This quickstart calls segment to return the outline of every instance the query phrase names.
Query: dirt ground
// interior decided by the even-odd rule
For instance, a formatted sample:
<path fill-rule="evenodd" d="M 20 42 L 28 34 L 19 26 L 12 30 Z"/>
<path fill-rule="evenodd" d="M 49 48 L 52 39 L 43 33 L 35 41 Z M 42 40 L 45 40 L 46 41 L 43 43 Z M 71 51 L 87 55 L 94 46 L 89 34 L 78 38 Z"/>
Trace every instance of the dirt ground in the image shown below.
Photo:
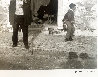
<path fill-rule="evenodd" d="M 57 35 L 48 35 L 48 32 L 46 31 L 40 31 L 40 29 L 36 29 L 34 30 L 33 28 L 29 30 L 29 42 L 30 48 L 29 50 L 25 49 L 22 40 L 22 32 L 19 32 L 19 42 L 17 47 L 13 48 L 12 45 L 12 32 L 5 31 L 6 25 L 5 20 L 6 22 L 7 17 L 6 10 L 5 12 L 3 8 L 0 4 L 0 70 L 43 70 L 60 69 L 96 69 L 97 67 L 97 36 L 91 36 L 93 35 L 93 31 L 91 35 L 91 33 L 86 34 L 88 33 L 85 30 L 82 34 L 83 31 L 78 30 L 76 33 L 77 35 L 75 36 L 73 41 L 69 42 L 65 42 L 64 40 L 65 35 L 62 35 L 62 33 Z M 4 27 L 4 31 L 2 33 L 2 27 Z M 83 23 L 81 27 L 82 29 L 83 27 Z M 97 33 L 96 31 L 95 33 Z M 80 24 L 80 21 L 79 22 Z"/>
<path fill-rule="evenodd" d="M 19 32 L 19 42 L 17 47 L 13 48 L 12 47 L 12 33 L 10 32 L 6 32 L 0 33 L 0 70 L 42 70 L 59 69 L 96 69 L 97 67 L 97 49 L 96 51 L 97 45 L 97 37 L 95 36 L 75 36 L 73 41 L 71 42 L 64 42 L 64 35 L 48 35 L 42 34 L 44 33 L 39 30 L 30 30 L 29 33 L 29 42 L 30 48 L 29 50 L 25 49 L 22 40 L 22 34 L 23 33 Z"/>

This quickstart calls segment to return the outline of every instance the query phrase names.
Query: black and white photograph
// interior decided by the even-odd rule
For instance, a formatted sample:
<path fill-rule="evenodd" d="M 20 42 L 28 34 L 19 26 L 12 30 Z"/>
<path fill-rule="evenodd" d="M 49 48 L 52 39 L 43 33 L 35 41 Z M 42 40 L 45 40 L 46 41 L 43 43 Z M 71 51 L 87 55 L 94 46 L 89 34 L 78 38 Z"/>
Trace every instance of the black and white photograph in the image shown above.
<path fill-rule="evenodd" d="M 64 70 L 68 69 L 72 70 L 77 69 L 89 69 L 96 70 L 97 68 L 97 0 L 0 0 L 0 70 L 32 70 L 30 71 L 37 70 L 59 70 L 64 69 Z"/>

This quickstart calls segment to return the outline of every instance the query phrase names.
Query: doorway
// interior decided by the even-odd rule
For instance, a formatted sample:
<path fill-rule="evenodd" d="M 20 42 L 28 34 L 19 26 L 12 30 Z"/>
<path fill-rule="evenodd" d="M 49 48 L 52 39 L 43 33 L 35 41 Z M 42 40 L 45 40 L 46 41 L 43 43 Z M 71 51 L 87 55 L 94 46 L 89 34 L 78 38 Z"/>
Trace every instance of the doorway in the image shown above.
<path fill-rule="evenodd" d="M 53 23 L 57 24 L 57 20 L 58 6 L 58 0 L 39 0 L 41 1 L 37 0 L 32 0 L 31 6 L 32 12 L 33 17 L 32 17 L 35 21 L 37 23 L 48 23 L 53 24 Z M 36 19 L 37 19 L 37 20 L 36 21 Z M 50 21 L 51 21 L 51 22 L 50 23 Z"/>

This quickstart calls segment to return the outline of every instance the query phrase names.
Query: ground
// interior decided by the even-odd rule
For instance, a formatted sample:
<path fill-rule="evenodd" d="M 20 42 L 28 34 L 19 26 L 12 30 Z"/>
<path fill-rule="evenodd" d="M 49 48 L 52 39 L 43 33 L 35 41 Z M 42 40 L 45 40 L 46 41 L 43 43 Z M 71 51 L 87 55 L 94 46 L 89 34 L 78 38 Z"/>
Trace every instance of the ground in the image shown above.
<path fill-rule="evenodd" d="M 95 36 L 86 36 L 80 35 L 74 36 L 74 40 L 70 42 L 64 42 L 64 36 L 66 35 L 61 34 L 57 34 L 49 35 L 47 30 L 43 29 L 36 29 L 30 28 L 29 31 L 29 42 L 30 48 L 29 50 L 25 49 L 23 44 L 22 41 L 22 32 L 19 32 L 19 40 L 18 47 L 13 48 L 12 45 L 12 32 L 1 32 L 0 35 L 0 69 L 3 70 L 41 70 L 58 69 L 96 69 L 97 67 L 97 63 L 96 59 L 97 55 L 97 49 L 96 51 L 97 45 L 97 37 Z M 61 31 L 60 33 L 62 33 Z"/>
<path fill-rule="evenodd" d="M 76 14 L 81 16 L 78 17 L 82 17 L 84 20 L 82 24 L 81 18 L 79 18 L 77 17 L 79 21 L 77 26 L 81 28 L 77 30 L 76 30 L 74 38 L 73 38 L 74 40 L 70 42 L 65 42 L 64 39 L 66 32 L 60 31 L 57 32 L 57 34 L 49 35 L 48 32 L 47 26 L 51 27 L 50 26 L 50 25 L 45 24 L 44 26 L 45 26 L 43 30 L 41 29 L 37 29 L 29 28 L 29 42 L 30 48 L 29 50 L 25 49 L 22 40 L 22 32 L 19 32 L 19 42 L 17 47 L 13 48 L 12 45 L 12 33 L 11 31 L 12 27 L 7 23 L 8 12 L 7 8 L 5 11 L 3 7 L 2 6 L 4 5 L 0 5 L 0 70 L 41 70 L 58 69 L 96 69 L 97 67 L 97 36 L 94 34 L 98 32 L 92 30 L 92 32 L 90 32 L 86 30 L 84 30 L 85 28 L 82 26 L 90 26 L 88 25 L 87 25 L 87 21 L 91 22 L 90 21 L 85 19 L 84 14 Z M 89 24 L 93 27 L 96 26 L 94 21 Z M 94 12 L 95 16 L 94 18 L 96 17 L 96 13 L 94 10 L 92 13 Z M 86 25 L 82 25 L 84 24 L 85 21 L 86 23 Z M 83 29 L 84 31 L 81 31 L 82 27 Z M 82 11 L 78 12 L 81 13 L 82 13 Z M 7 26 L 8 28 L 9 26 L 9 30 L 8 30 Z M 92 11 L 88 12 L 90 13 Z M 92 19 L 91 17 L 90 19 Z M 8 26 L 6 25 L 8 24 Z M 83 6 L 84 8 L 84 5 Z M 10 33 L 9 31 L 10 30 Z"/>

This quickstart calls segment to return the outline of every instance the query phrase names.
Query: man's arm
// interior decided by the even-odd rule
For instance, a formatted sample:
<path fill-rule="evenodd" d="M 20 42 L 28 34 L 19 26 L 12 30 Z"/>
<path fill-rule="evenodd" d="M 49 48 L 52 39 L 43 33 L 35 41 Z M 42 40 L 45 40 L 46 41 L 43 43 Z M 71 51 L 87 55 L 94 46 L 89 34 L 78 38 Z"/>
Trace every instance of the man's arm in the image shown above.
<path fill-rule="evenodd" d="M 10 0 L 9 11 L 9 21 L 12 26 L 14 23 L 14 18 L 16 7 L 16 0 Z"/>

